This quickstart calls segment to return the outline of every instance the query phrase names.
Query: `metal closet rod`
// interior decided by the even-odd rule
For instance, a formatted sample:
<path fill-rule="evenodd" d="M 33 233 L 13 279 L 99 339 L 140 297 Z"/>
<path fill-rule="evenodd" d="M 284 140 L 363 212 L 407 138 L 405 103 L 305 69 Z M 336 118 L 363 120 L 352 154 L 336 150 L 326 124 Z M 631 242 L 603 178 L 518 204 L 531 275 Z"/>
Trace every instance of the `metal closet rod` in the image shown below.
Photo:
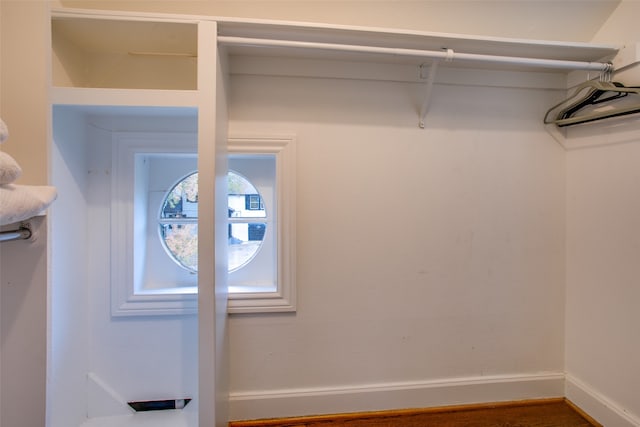
<path fill-rule="evenodd" d="M 19 229 L 8 231 L 4 231 L 0 232 L 0 242 L 4 241 L 19 240 L 25 240 L 31 238 L 32 234 L 31 228 L 24 227 L 20 227 Z"/>
<path fill-rule="evenodd" d="M 604 62 L 594 62 L 548 59 L 465 53 L 454 52 L 451 48 L 440 51 L 355 45 L 270 39 L 252 38 L 228 36 L 218 36 L 218 42 L 223 45 L 234 46 L 281 47 L 349 52 L 371 53 L 442 60 L 448 62 L 456 60 L 493 63 L 553 69 L 612 72 L 612 64 Z"/>

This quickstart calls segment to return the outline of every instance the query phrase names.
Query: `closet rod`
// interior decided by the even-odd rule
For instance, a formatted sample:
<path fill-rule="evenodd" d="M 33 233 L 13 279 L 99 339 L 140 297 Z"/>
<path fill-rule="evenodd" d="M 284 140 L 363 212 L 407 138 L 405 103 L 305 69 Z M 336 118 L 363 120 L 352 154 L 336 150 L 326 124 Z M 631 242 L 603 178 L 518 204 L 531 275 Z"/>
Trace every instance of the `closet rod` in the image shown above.
<path fill-rule="evenodd" d="M 29 228 L 25 227 L 20 227 L 19 229 L 10 231 L 6 231 L 0 232 L 0 242 L 4 241 L 19 240 L 25 240 L 31 238 L 33 232 Z"/>
<path fill-rule="evenodd" d="M 451 49 L 445 49 L 441 51 L 383 47 L 300 41 L 253 38 L 226 36 L 218 36 L 218 42 L 223 45 L 234 46 L 279 47 L 309 49 L 348 52 L 383 54 L 443 60 L 447 62 L 455 60 L 495 63 L 506 65 L 514 65 L 565 70 L 578 70 L 608 72 L 612 70 L 612 64 L 603 62 L 594 62 L 518 57 L 480 54 L 462 53 L 455 52 Z"/>

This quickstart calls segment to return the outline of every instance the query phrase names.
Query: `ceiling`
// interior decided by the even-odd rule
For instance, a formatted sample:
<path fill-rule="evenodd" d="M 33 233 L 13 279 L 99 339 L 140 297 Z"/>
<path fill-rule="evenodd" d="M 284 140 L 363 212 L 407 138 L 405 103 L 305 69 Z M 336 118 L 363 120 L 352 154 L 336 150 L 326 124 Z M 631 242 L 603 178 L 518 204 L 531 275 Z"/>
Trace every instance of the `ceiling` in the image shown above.
<path fill-rule="evenodd" d="M 228 17 L 253 18 L 391 28 L 425 31 L 529 39 L 590 42 L 618 5 L 621 0 L 279 0 L 126 0 L 56 0 L 61 7 L 205 15 Z"/>

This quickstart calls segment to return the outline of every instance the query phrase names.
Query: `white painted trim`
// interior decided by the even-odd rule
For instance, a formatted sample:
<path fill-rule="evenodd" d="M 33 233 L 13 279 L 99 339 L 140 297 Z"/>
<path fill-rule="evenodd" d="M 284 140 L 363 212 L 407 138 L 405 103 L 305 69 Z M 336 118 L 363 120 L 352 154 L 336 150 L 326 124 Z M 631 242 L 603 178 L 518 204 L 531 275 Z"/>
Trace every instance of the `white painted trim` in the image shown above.
<path fill-rule="evenodd" d="M 235 420 L 298 416 L 313 414 L 324 414 L 396 409 L 434 407 L 452 405 L 560 397 L 564 397 L 564 374 L 559 372 L 534 374 L 486 376 L 403 382 L 327 387 L 237 392 L 230 392 L 230 419 Z"/>
<path fill-rule="evenodd" d="M 233 135 L 228 137 L 228 152 L 240 154 L 272 154 L 276 156 L 276 178 L 277 228 L 278 232 L 277 241 L 277 290 L 271 293 L 229 294 L 228 313 L 248 313 L 281 312 L 296 311 L 296 305 L 295 259 L 296 249 L 296 140 L 294 136 L 245 136 Z"/>
<path fill-rule="evenodd" d="M 600 423 L 607 427 L 636 427 L 640 426 L 640 417 L 627 411 L 616 402 L 609 399 L 589 385 L 576 378 L 571 375 L 567 374 L 565 382 L 565 397 L 594 419 Z"/>
<path fill-rule="evenodd" d="M 198 426 L 221 427 L 227 425 L 228 355 L 226 314 L 227 291 L 227 239 L 215 238 L 226 234 L 228 216 L 226 182 L 227 173 L 226 160 L 226 133 L 227 113 L 225 99 L 227 93 L 221 68 L 219 54 L 215 40 L 218 29 L 215 22 L 199 22 L 198 27 L 198 63 L 197 86 L 201 97 L 198 112 L 198 157 L 199 187 L 198 212 L 200 218 L 208 218 L 214 221 L 202 221 L 198 228 L 198 399 L 206 403 L 198 407 Z"/>
<path fill-rule="evenodd" d="M 198 295 L 193 293 L 148 293 L 136 292 L 134 259 L 135 249 L 133 215 L 134 183 L 134 158 L 137 153 L 158 153 L 191 154 L 197 151 L 197 134 L 185 132 L 168 133 L 148 132 L 114 132 L 112 136 L 113 143 L 112 174 L 111 242 L 111 315 L 118 316 L 180 315 L 197 313 Z M 230 295 L 227 309 L 231 313 L 281 312 L 296 311 L 295 272 L 295 220 L 296 145 L 294 136 L 234 136 L 229 139 L 229 153 L 272 154 L 276 156 L 276 171 L 278 215 L 278 286 L 276 292 L 236 294 Z"/>
<path fill-rule="evenodd" d="M 194 90 L 171 90 L 149 89 L 123 89 L 101 88 L 54 87 L 53 87 L 50 89 L 51 97 L 51 103 L 54 105 L 79 105 L 102 106 L 133 106 L 156 107 L 190 107 L 195 108 L 198 104 L 198 92 Z"/>
<path fill-rule="evenodd" d="M 112 137 L 113 145 L 112 169 L 111 244 L 111 315 L 116 316 L 134 316 L 195 314 L 197 310 L 197 296 L 193 294 L 143 294 L 135 292 L 133 212 L 134 188 L 134 158 L 136 153 L 162 153 L 193 154 L 197 149 L 197 134 L 182 132 L 175 133 L 139 132 L 115 132 Z"/>

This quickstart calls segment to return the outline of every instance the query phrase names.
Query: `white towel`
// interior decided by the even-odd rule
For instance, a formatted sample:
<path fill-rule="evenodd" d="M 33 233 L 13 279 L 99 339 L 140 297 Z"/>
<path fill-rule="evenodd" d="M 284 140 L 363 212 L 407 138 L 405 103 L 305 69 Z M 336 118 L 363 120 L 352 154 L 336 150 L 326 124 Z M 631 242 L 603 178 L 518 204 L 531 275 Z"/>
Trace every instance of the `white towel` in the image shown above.
<path fill-rule="evenodd" d="M 30 218 L 39 214 L 49 206 L 54 201 L 57 196 L 57 192 L 54 186 L 42 186 L 20 185 L 8 184 L 0 186 L 0 226 L 19 222 Z"/>
<path fill-rule="evenodd" d="M 7 138 L 8 139 L 9 134 L 8 129 L 6 125 L 2 119 L 0 117 L 0 143 L 4 142 Z"/>
<path fill-rule="evenodd" d="M 13 182 L 21 176 L 22 170 L 16 161 L 8 154 L 4 152 L 0 152 L 0 185 L 9 184 Z"/>

